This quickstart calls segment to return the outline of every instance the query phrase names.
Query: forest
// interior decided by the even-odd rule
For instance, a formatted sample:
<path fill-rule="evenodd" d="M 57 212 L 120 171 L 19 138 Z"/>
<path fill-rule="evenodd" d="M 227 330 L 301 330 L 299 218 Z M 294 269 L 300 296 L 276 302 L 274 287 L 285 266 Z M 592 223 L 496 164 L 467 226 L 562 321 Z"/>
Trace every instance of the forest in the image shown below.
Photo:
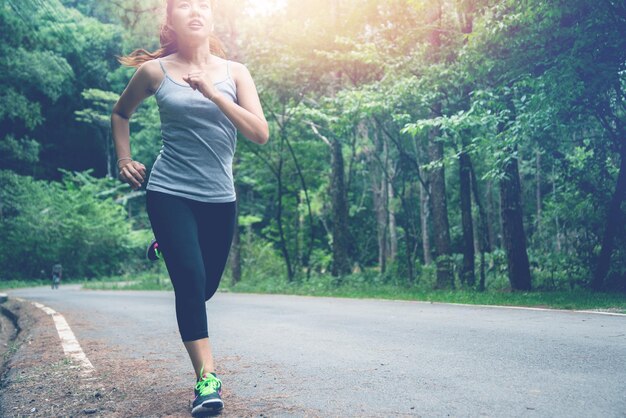
<path fill-rule="evenodd" d="M 262 146 L 239 136 L 233 169 L 238 199 L 238 220 L 226 275 L 233 286 L 271 281 L 287 284 L 330 280 L 335 287 L 351 283 L 384 284 L 401 288 L 540 291 L 583 289 L 626 293 L 626 3 L 620 0 L 333 0 L 295 1 L 217 0 L 215 33 L 224 45 L 228 59 L 246 64 L 255 80 L 270 127 L 270 141 Z M 110 111 L 136 69 L 121 65 L 118 58 L 140 48 L 153 51 L 159 48 L 159 29 L 164 17 L 165 0 L 0 0 L 1 71 L 0 106 L 0 281 L 45 279 L 52 264 L 62 263 L 67 278 L 127 277 L 149 271 L 167 278 L 165 269 L 144 259 L 145 248 L 153 236 L 145 209 L 145 188 L 134 191 L 117 177 L 116 156 L 111 136 Z M 155 97 L 148 98 L 131 118 L 132 156 L 150 169 L 161 147 L 159 112 Z"/>

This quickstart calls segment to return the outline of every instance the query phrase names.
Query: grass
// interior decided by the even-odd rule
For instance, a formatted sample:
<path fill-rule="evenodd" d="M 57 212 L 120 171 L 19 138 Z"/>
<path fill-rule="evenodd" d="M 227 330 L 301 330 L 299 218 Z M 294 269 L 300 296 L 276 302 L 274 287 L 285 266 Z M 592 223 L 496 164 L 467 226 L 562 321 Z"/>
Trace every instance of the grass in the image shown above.
<path fill-rule="evenodd" d="M 335 285 L 332 276 L 320 276 L 307 282 L 294 282 L 290 284 L 284 281 L 260 280 L 255 282 L 243 281 L 234 286 L 230 285 L 230 277 L 225 275 L 220 285 L 220 291 L 238 293 L 282 294 L 352 298 L 369 298 L 486 305 L 518 306 L 584 310 L 601 310 L 626 314 L 626 295 L 618 293 L 594 292 L 583 289 L 577 289 L 570 291 L 551 291 L 513 292 L 495 288 L 482 292 L 464 289 L 450 290 L 433 290 L 428 282 L 421 286 L 410 287 L 391 284 L 368 282 L 366 277 L 349 276 L 341 286 Z M 111 278 L 102 281 L 89 281 L 84 287 L 91 289 L 158 290 L 172 290 L 171 281 L 159 274 L 148 273 L 132 277 L 136 280 L 131 284 L 119 285 L 120 281 L 128 281 L 129 277 Z"/>
<path fill-rule="evenodd" d="M 309 286 L 300 284 L 288 285 L 273 289 L 263 285 L 251 286 L 244 283 L 240 283 L 233 287 L 223 286 L 222 290 L 234 292 L 291 294 L 298 295 L 320 296 L 354 298 L 368 298 L 436 302 L 487 305 L 537 307 L 562 309 L 591 310 L 600 310 L 626 314 L 626 295 L 618 293 L 594 292 L 583 289 L 577 289 L 570 291 L 550 291 L 512 292 L 501 289 L 489 289 L 483 292 L 463 289 L 451 290 L 436 290 L 417 287 L 413 288 L 384 284 L 371 285 L 365 284 L 345 284 L 339 287 L 323 286 Z"/>
<path fill-rule="evenodd" d="M 157 272 L 146 271 L 141 273 L 133 275 L 118 276 L 96 279 L 98 280 L 86 280 L 82 281 L 83 288 L 94 290 L 173 290 L 169 277 L 165 274 Z"/>
<path fill-rule="evenodd" d="M 0 281 L 0 293 L 10 289 L 23 288 L 28 287 L 47 286 L 51 286 L 51 280 L 44 280 L 39 279 L 35 280 L 18 280 Z"/>
<path fill-rule="evenodd" d="M 11 356 L 19 349 L 20 343 L 16 341 L 9 341 L 5 349 L 6 351 L 4 352 L 2 362 L 6 363 Z"/>
<path fill-rule="evenodd" d="M 537 307 L 563 309 L 594 310 L 626 313 L 626 294 L 619 293 L 594 292 L 581 288 L 568 291 L 547 291 L 537 290 L 529 292 L 511 292 L 506 290 L 505 281 L 483 292 L 465 289 L 447 290 L 432 290 L 432 283 L 422 279 L 421 285 L 413 286 L 400 285 L 385 282 L 366 274 L 347 276 L 341 285 L 337 285 L 333 277 L 326 275 L 317 276 L 308 281 L 287 283 L 283 280 L 245 280 L 232 287 L 230 283 L 230 274 L 225 274 L 220 285 L 220 291 L 238 293 L 282 294 L 354 298 L 367 298 L 490 305 Z M 82 284 L 83 288 L 97 290 L 173 290 L 170 280 L 163 272 L 153 272 L 147 271 L 140 274 L 129 276 L 108 277 L 96 280 L 73 281 Z M 33 286 L 34 282 L 2 282 L 1 287 L 6 288 L 8 283 L 16 287 Z M 40 284 L 50 286 L 47 281 Z"/>
<path fill-rule="evenodd" d="M 43 287 L 41 286 L 50 287 L 52 283 L 52 280 L 35 279 L 33 280 L 0 280 L 0 292 L 4 293 L 5 292 L 14 289 L 36 287 Z M 63 285 L 74 284 L 72 285 L 86 283 L 87 281 L 83 279 L 74 279 L 70 280 L 64 279 L 61 282 L 61 288 Z M 105 280 L 109 281 L 122 280 L 122 278 L 110 278 Z"/>

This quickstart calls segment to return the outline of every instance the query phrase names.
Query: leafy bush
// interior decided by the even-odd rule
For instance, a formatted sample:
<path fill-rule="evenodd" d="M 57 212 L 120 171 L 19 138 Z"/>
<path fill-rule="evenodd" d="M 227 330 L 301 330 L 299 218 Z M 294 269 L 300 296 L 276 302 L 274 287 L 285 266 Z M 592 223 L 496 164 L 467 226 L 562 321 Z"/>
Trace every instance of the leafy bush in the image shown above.
<path fill-rule="evenodd" d="M 0 221 L 0 235 L 2 239 L 0 249 L 0 278 L 4 280 L 46 278 L 53 264 L 62 263 L 65 277 L 92 277 L 117 274 L 122 270 L 128 259 L 137 255 L 138 240 L 131 242 L 132 235 L 124 207 L 115 201 L 115 196 L 124 185 L 112 179 L 95 179 L 89 172 L 79 173 L 64 172 L 63 182 L 49 182 L 18 175 L 10 171 L 2 170 L 0 174 L 0 202 L 2 206 Z"/>
<path fill-rule="evenodd" d="M 255 284 L 266 281 L 273 282 L 284 282 L 287 274 L 280 255 L 271 243 L 259 238 L 249 230 L 242 236 L 241 249 L 241 254 L 242 264 L 244 265 L 242 281 L 251 284 Z M 229 266 L 223 279 L 229 280 L 231 274 Z"/>

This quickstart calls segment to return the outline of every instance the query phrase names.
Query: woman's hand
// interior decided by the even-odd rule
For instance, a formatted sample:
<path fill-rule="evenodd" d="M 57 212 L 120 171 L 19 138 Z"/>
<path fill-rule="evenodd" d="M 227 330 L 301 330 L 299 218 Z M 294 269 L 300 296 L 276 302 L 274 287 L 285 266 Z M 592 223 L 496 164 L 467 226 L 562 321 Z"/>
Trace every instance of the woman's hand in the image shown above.
<path fill-rule="evenodd" d="M 187 76 L 183 76 L 183 80 L 189 84 L 193 89 L 200 91 L 207 99 L 212 100 L 219 92 L 215 87 L 213 82 L 208 72 L 206 71 L 198 71 L 196 72 L 190 72 Z"/>
<path fill-rule="evenodd" d="M 146 171 L 145 166 L 141 163 L 137 161 L 132 160 L 127 162 L 119 167 L 120 170 L 119 175 L 120 179 L 129 184 L 133 190 L 138 190 L 141 186 L 145 179 Z"/>

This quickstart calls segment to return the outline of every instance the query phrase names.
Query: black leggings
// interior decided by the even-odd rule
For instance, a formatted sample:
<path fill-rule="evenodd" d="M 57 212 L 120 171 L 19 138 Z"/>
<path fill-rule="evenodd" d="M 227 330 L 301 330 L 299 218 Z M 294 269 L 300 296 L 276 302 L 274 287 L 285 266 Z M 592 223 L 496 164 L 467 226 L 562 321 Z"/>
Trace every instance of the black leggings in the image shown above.
<path fill-rule="evenodd" d="M 165 193 L 147 190 L 146 197 L 146 206 L 151 225 L 167 268 L 175 293 L 176 313 L 180 334 L 183 341 L 192 341 L 209 337 L 205 302 L 213 296 L 219 285 L 228 258 L 234 230 L 237 208 L 236 201 L 223 203 L 201 202 Z"/>

